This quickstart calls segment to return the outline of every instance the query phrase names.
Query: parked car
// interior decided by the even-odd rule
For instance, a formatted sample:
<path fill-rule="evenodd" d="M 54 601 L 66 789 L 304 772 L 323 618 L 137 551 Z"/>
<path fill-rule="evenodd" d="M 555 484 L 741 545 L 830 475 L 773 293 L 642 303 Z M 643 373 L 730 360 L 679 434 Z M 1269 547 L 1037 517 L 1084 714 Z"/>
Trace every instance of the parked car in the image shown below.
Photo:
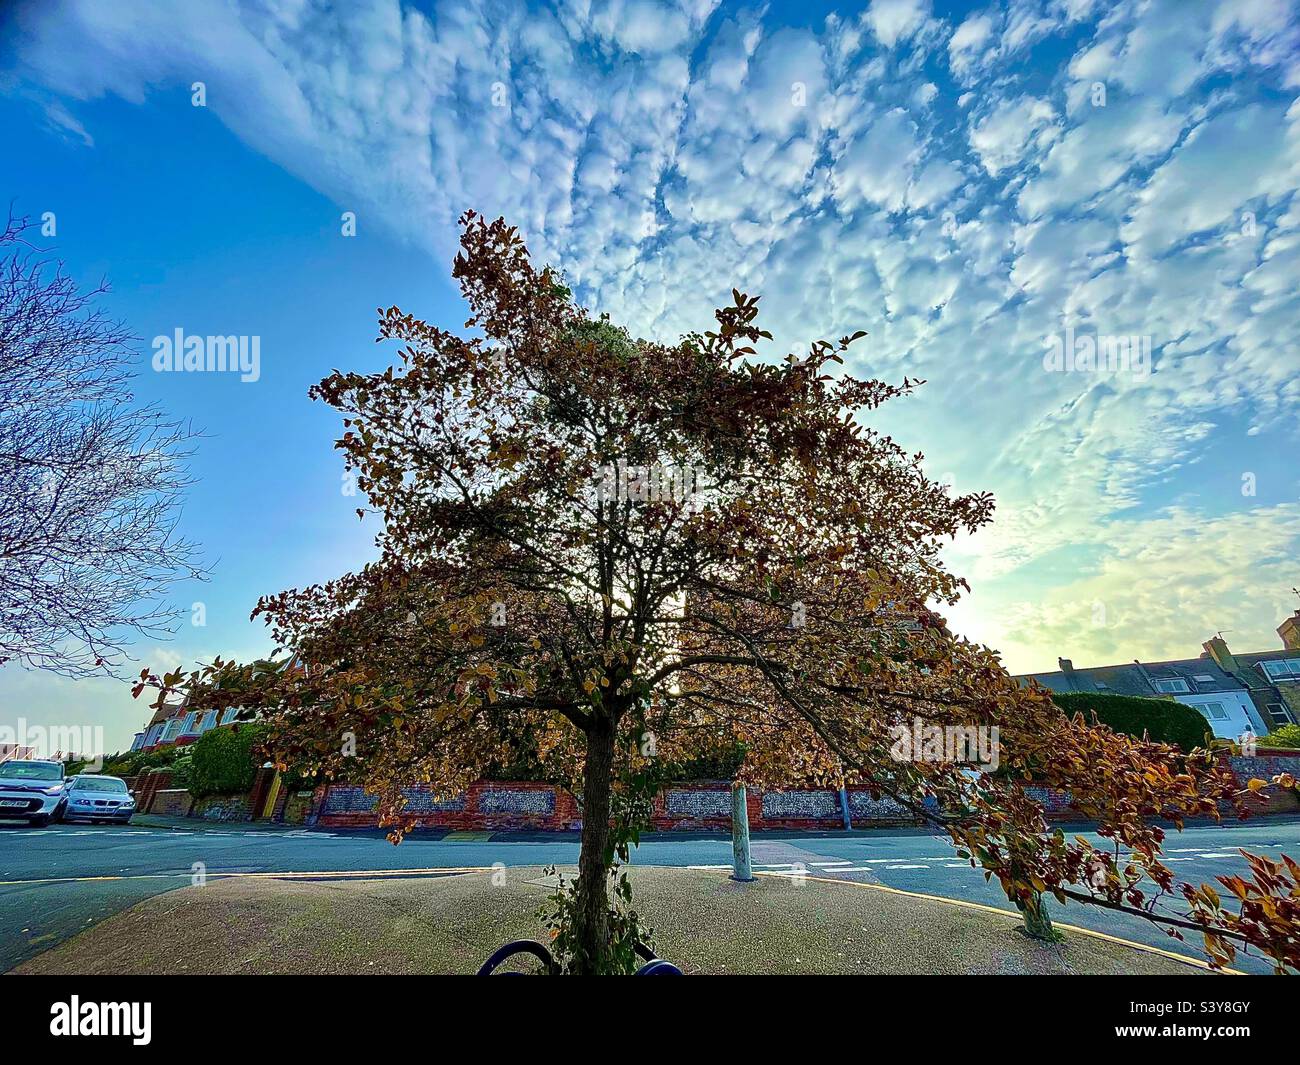
<path fill-rule="evenodd" d="M 0 764 L 0 818 L 23 819 L 36 826 L 44 826 L 61 814 L 65 800 L 66 779 L 62 762 L 30 759 L 10 759 Z"/>
<path fill-rule="evenodd" d="M 128 823 L 135 810 L 135 801 L 129 792 L 125 781 L 118 777 L 92 774 L 77 774 L 69 780 L 62 816 L 65 821 L 83 820 Z"/>

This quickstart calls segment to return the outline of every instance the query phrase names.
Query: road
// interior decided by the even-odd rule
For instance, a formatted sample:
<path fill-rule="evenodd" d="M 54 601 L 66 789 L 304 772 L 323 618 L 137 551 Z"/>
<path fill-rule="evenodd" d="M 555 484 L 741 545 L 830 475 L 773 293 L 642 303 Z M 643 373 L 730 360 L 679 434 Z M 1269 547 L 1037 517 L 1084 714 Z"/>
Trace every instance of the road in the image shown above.
<path fill-rule="evenodd" d="M 578 852 L 577 835 L 457 833 L 413 835 L 396 848 L 379 834 L 179 823 L 185 827 L 55 825 L 41 830 L 15 825 L 0 826 L 0 972 L 153 894 L 187 885 L 196 874 L 318 873 L 329 877 L 375 875 L 387 871 L 575 864 Z M 979 872 L 957 859 L 949 841 L 917 828 L 844 833 L 766 834 L 754 837 L 752 850 L 756 873 L 789 878 L 795 890 L 802 875 L 869 883 L 1011 909 L 1004 895 Z M 1300 856 L 1300 820 L 1273 820 L 1245 825 L 1193 827 L 1166 840 L 1167 860 L 1182 879 L 1198 883 L 1245 868 L 1237 847 L 1274 857 L 1283 852 Z M 658 834 L 647 837 L 633 857 L 633 863 L 730 869 L 731 849 L 729 835 Z M 1199 958 L 1194 938 L 1180 944 L 1144 920 L 1076 904 L 1053 908 L 1053 919 Z M 1269 972 L 1266 963 L 1239 958 L 1242 971 Z"/>

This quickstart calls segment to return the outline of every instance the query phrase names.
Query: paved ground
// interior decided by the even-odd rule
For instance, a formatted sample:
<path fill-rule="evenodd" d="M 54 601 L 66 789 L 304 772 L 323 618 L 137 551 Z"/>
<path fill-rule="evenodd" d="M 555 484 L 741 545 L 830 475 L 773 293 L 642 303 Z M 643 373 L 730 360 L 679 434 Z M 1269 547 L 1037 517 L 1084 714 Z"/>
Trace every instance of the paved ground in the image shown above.
<path fill-rule="evenodd" d="M 189 883 L 197 862 L 209 877 L 227 873 L 405 870 L 566 865 L 577 860 L 577 836 L 460 833 L 415 835 L 396 848 L 379 833 L 320 832 L 186 822 L 126 826 L 0 826 L 0 972 L 145 898 Z M 850 833 L 756 835 L 753 848 L 756 870 L 774 876 L 804 875 L 863 882 L 1008 908 L 1005 897 L 978 872 L 956 859 L 948 842 L 921 830 L 881 830 Z M 1193 828 L 1169 838 L 1166 849 L 1175 870 L 1186 880 L 1201 882 L 1242 868 L 1239 846 L 1267 854 L 1300 854 L 1300 821 L 1275 819 L 1242 826 Z M 636 865 L 725 868 L 730 860 L 730 837 L 718 835 L 657 834 L 647 838 L 633 857 Z M 1055 919 L 1199 957 L 1195 942 L 1180 944 L 1141 920 L 1072 904 L 1054 913 Z M 1267 966 L 1242 959 L 1239 969 L 1267 972 Z"/>
<path fill-rule="evenodd" d="M 471 973 L 506 940 L 539 937 L 543 927 L 536 914 L 554 883 L 538 867 L 519 867 L 503 872 L 441 873 L 414 880 L 405 874 L 370 880 L 228 878 L 157 895 L 18 967 L 17 973 L 150 975 L 274 973 L 367 974 Z M 1103 938 L 1076 933 L 1057 945 L 1033 941 L 1023 934 L 1016 919 L 1000 912 L 892 893 L 873 885 L 766 877 L 743 885 L 716 871 L 643 866 L 631 870 L 637 905 L 658 952 L 690 974 L 1096 974 L 1209 975 L 1205 969 Z M 538 971 L 534 963 L 513 971 Z"/>

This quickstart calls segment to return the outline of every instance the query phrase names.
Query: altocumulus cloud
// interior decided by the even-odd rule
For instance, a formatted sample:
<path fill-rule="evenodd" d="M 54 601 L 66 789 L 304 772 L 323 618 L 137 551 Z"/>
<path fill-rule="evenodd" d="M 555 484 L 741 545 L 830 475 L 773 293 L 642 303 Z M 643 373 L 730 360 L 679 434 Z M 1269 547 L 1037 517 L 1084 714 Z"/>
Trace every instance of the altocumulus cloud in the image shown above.
<path fill-rule="evenodd" d="M 888 423 L 962 489 L 991 488 L 1001 503 L 996 529 L 955 547 L 958 566 L 984 582 L 970 634 L 1009 651 L 1013 667 L 1044 667 L 1075 626 L 1061 626 L 1104 591 L 1112 623 L 1070 642 L 1075 657 L 1187 653 L 1229 614 L 1243 642 L 1267 641 L 1297 547 L 1297 477 L 1277 457 L 1295 453 L 1300 390 L 1300 198 L 1300 36 L 1295 5 L 1284 0 L 1149 0 L 1119 5 L 1091 0 L 1013 0 L 955 13 L 924 0 L 878 0 L 815 25 L 782 25 L 771 10 L 649 0 L 534 5 L 468 0 L 427 5 L 276 0 L 106 5 L 85 0 L 20 8 L 14 72 L 46 101 L 49 122 L 92 143 L 77 104 L 110 95 L 139 106 L 206 73 L 210 108 L 240 139 L 343 205 L 359 204 L 399 236 L 445 258 L 464 207 L 504 214 L 522 228 L 538 256 L 563 264 L 585 301 L 661 338 L 695 325 L 736 285 L 761 294 L 781 354 L 814 338 L 868 328 L 859 369 L 932 381 Z M 1156 371 L 1145 378 L 1043 371 L 1043 344 L 1069 325 L 1080 333 L 1150 337 Z M 1258 496 L 1241 496 L 1237 476 L 1224 454 L 1262 465 Z M 1235 585 L 1210 577 L 1226 555 L 1238 571 Z"/>

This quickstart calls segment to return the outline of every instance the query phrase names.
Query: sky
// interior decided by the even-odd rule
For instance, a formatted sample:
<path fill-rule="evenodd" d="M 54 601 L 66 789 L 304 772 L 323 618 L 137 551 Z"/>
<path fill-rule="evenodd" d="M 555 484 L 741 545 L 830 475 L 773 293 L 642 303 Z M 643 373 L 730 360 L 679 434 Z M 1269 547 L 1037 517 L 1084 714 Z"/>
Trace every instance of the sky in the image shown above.
<path fill-rule="evenodd" d="M 582 303 L 658 340 L 707 326 L 734 286 L 761 297 L 771 359 L 864 328 L 847 366 L 853 373 L 928 383 L 880 412 L 878 423 L 958 491 L 992 491 L 998 504 L 993 526 L 951 545 L 946 558 L 973 591 L 949 616 L 958 632 L 998 649 L 1012 672 L 1192 656 L 1218 630 L 1240 651 L 1272 648 L 1300 584 L 1300 11 L 1288 0 L 1011 0 L 979 4 L 884 0 L 855 5 L 585 0 L 561 3 L 278 0 L 63 2 L 9 4 L 0 24 L 0 187 L 21 214 L 54 220 L 47 246 L 82 284 L 112 283 L 101 304 L 140 337 L 138 393 L 200 429 L 181 531 L 202 544 L 210 579 L 176 589 L 186 618 L 171 641 L 135 645 L 138 662 L 158 667 L 269 651 L 263 626 L 247 619 L 259 596 L 333 577 L 373 557 L 374 518 L 359 523 L 333 445 L 340 419 L 305 393 L 332 369 L 379 370 L 395 356 L 374 342 L 376 307 L 394 305 L 442 326 L 459 327 L 465 310 L 449 278 L 459 213 L 506 215 L 525 235 L 535 259 L 562 266 Z M 124 748 L 149 713 L 119 680 L 66 681 L 11 665 L 0 669 L 0 722 L 101 727 L 104 749 Z M 259 338 L 258 375 L 154 372 L 151 341 L 177 331 Z"/>

